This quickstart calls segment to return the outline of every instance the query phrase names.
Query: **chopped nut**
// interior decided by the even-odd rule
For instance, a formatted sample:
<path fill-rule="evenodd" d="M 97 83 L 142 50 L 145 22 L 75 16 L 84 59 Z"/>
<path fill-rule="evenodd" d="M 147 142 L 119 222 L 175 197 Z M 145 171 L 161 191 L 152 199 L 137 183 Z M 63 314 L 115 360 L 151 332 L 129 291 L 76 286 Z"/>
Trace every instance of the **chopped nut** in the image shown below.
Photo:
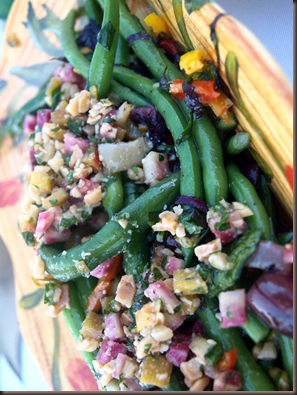
<path fill-rule="evenodd" d="M 188 361 L 184 362 L 181 363 L 180 368 L 181 372 L 184 374 L 185 378 L 185 383 L 187 379 L 187 383 L 188 387 L 190 387 L 199 379 L 203 377 L 203 373 L 201 369 L 202 365 L 199 361 L 197 357 L 193 358 Z"/>
<path fill-rule="evenodd" d="M 80 145 L 76 144 L 72 153 L 72 155 L 69 162 L 69 166 L 73 168 L 77 162 L 77 161 L 83 157 L 83 152 L 79 146 Z"/>
<path fill-rule="evenodd" d="M 76 93 L 74 97 L 75 98 L 70 99 L 68 106 L 66 107 L 66 111 L 68 111 L 72 116 L 76 116 L 79 115 L 78 103 L 79 93 Z"/>
<path fill-rule="evenodd" d="M 90 95 L 89 91 L 85 90 L 84 90 L 79 93 L 78 102 L 78 109 L 79 113 L 83 113 L 87 112 L 90 108 Z"/>
<path fill-rule="evenodd" d="M 90 191 L 88 191 L 84 198 L 84 202 L 85 202 L 87 206 L 96 205 L 102 201 L 103 195 L 101 187 L 99 186 Z"/>
<path fill-rule="evenodd" d="M 222 249 L 221 239 L 219 238 L 217 238 L 207 243 L 196 247 L 195 250 L 195 254 L 198 258 L 198 260 L 202 262 L 206 260 L 209 256 L 210 254 L 214 252 L 219 251 Z"/>
<path fill-rule="evenodd" d="M 173 336 L 173 331 L 169 328 L 163 325 L 158 325 L 152 329 L 151 337 L 152 337 L 156 340 L 162 342 L 160 341 L 165 341 L 170 340 Z"/>
<path fill-rule="evenodd" d="M 135 296 L 136 291 L 136 287 L 133 275 L 123 275 L 118 285 L 115 300 L 119 302 L 123 305 L 129 308 L 132 306 L 133 300 Z"/>

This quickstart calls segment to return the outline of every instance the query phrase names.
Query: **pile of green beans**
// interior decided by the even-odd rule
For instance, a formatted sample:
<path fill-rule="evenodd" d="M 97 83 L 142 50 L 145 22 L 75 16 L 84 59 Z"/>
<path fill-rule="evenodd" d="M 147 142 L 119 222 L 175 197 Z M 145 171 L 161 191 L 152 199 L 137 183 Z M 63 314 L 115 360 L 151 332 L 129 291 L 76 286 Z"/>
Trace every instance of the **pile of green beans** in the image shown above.
<path fill-rule="evenodd" d="M 87 301 L 98 281 L 93 277 L 83 278 L 74 265 L 81 260 L 84 252 L 90 253 L 83 259 L 90 271 L 106 260 L 123 252 L 123 268 L 126 274 L 133 274 L 136 284 L 143 281 L 142 274 L 148 270 L 150 265 L 149 243 L 147 233 L 149 212 L 162 212 L 165 205 L 170 208 L 178 195 L 186 195 L 205 200 L 208 207 L 212 207 L 222 199 L 228 200 L 229 193 L 238 201 L 250 207 L 254 215 L 245 219 L 250 230 L 262 229 L 262 240 L 271 240 L 274 234 L 275 214 L 272 200 L 265 177 L 262 174 L 256 190 L 236 164 L 228 161 L 235 158 L 250 146 L 250 134 L 242 132 L 228 138 L 222 143 L 216 129 L 206 112 L 199 118 L 192 116 L 184 101 L 175 101 L 168 92 L 159 89 L 157 82 L 165 75 L 168 81 L 185 80 L 184 76 L 156 45 L 152 39 L 135 39 L 129 48 L 126 40 L 131 35 L 144 32 L 141 26 L 129 12 L 123 0 L 98 0 L 102 10 L 98 6 L 95 0 L 87 0 L 85 7 L 88 17 L 103 25 L 90 63 L 77 47 L 74 27 L 77 13 L 72 9 L 62 23 L 61 42 L 65 57 L 75 70 L 87 80 L 87 88 L 95 86 L 98 100 L 107 97 L 108 92 L 113 92 L 123 100 L 136 106 L 154 105 L 163 117 L 173 138 L 181 169 L 142 193 L 136 184 L 130 181 L 124 182 L 122 173 L 113 174 L 112 182 L 107 184 L 102 204 L 110 220 L 89 241 L 62 252 L 62 245 L 42 245 L 39 250 L 47 272 L 56 279 L 69 284 L 71 304 L 71 309 L 64 309 L 63 314 L 72 334 L 77 341 L 85 316 Z M 238 351 L 235 369 L 241 373 L 243 391 L 274 391 L 274 386 L 248 350 L 238 328 L 222 329 L 214 313 L 206 304 L 206 308 L 198 309 L 196 313 L 201 320 L 208 337 L 215 340 L 227 351 L 235 347 Z M 247 308 L 247 322 L 241 327 L 256 344 L 267 337 L 270 329 L 251 310 Z M 29 102 L 12 118 L 10 128 L 19 130 L 24 115 L 46 107 L 44 89 Z M 292 360 L 293 340 L 279 334 L 283 362 L 293 387 L 293 373 Z M 153 75 L 154 80 L 142 76 L 127 68 L 131 50 Z M 174 368 L 167 391 L 186 390 L 180 370 Z M 190 266 L 194 253 L 194 248 L 182 248 L 186 267 Z M 178 144 L 180 138 L 187 127 L 191 115 L 193 120 L 190 137 Z M 95 373 L 92 362 L 97 354 L 82 351 L 89 368 Z M 292 239 L 292 234 L 286 234 L 278 242 L 284 244 Z M 117 222 L 123 218 L 128 219 L 128 225 L 125 229 Z M 230 131 L 228 126 L 221 120 L 219 129 Z M 103 38 L 102 31 L 107 32 Z"/>

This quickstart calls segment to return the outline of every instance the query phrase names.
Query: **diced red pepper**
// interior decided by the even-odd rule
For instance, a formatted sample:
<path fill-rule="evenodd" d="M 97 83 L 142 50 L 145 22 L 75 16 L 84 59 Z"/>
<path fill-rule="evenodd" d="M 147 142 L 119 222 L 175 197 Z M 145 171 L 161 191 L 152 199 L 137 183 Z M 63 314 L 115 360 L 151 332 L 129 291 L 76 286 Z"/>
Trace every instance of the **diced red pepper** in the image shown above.
<path fill-rule="evenodd" d="M 177 45 L 172 39 L 166 38 L 161 38 L 158 42 L 158 46 L 161 48 L 165 49 L 168 52 L 174 55 L 175 54 L 179 52 L 179 49 Z"/>
<path fill-rule="evenodd" d="M 170 88 L 169 91 L 172 95 L 172 98 L 176 100 L 185 100 L 185 95 L 183 91 L 183 86 L 182 86 L 184 81 L 182 80 L 174 80 L 172 84 L 170 84 Z"/>
<path fill-rule="evenodd" d="M 230 351 L 226 352 L 224 352 L 224 354 L 222 358 L 218 363 L 218 366 L 220 371 L 225 370 L 233 369 L 234 366 L 236 362 L 237 354 L 237 350 L 234 346 Z"/>
<path fill-rule="evenodd" d="M 218 97 L 221 94 L 215 91 L 215 85 L 214 87 L 215 80 L 192 80 L 191 85 L 195 88 L 195 92 L 198 96 L 199 97 L 199 101 L 203 104 L 216 102 Z"/>

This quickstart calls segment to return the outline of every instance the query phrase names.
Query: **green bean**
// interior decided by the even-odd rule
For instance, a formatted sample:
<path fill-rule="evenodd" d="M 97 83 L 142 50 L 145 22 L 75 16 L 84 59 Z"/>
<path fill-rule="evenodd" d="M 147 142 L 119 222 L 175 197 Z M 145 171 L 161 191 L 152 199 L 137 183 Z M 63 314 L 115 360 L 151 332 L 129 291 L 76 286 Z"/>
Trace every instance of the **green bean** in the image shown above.
<path fill-rule="evenodd" d="M 279 244 L 284 245 L 290 243 L 294 242 L 293 241 L 293 233 L 292 231 L 290 232 L 286 232 L 282 234 L 277 237 L 277 240 Z"/>
<path fill-rule="evenodd" d="M 227 140 L 224 145 L 224 151 L 226 155 L 233 156 L 238 155 L 243 151 L 249 147 L 250 143 L 250 134 L 245 132 L 241 132 L 237 134 L 236 134 Z"/>
<path fill-rule="evenodd" d="M 81 327 L 83 322 L 85 318 L 85 314 L 80 304 L 80 303 L 75 286 L 72 282 L 69 282 L 70 299 L 71 307 L 70 309 L 64 309 L 63 314 L 68 327 L 77 342 L 79 337 Z M 92 362 L 95 358 L 94 354 L 90 352 L 82 351 L 83 356 L 90 369 L 94 375 L 96 374 Z"/>
<path fill-rule="evenodd" d="M 121 210 L 123 206 L 123 187 L 121 177 L 121 173 L 117 173 L 112 176 L 112 181 L 105 189 L 105 194 L 102 201 L 103 206 L 110 218 L 115 214 Z"/>
<path fill-rule="evenodd" d="M 280 345 L 281 349 L 282 358 L 285 370 L 287 373 L 289 377 L 290 383 L 293 390 L 293 339 L 281 334 L 279 334 Z"/>
<path fill-rule="evenodd" d="M 125 207 L 134 202 L 141 194 L 141 193 L 145 192 L 145 188 L 141 185 L 137 185 L 134 183 L 130 181 L 126 181 L 124 185 L 124 202 L 123 207 Z"/>
<path fill-rule="evenodd" d="M 99 8 L 96 0 L 87 0 L 85 7 L 87 14 L 90 20 L 94 20 L 95 21 L 97 25 L 101 25 L 103 17 L 103 13 L 100 7 Z"/>
<path fill-rule="evenodd" d="M 265 209 L 255 189 L 251 183 L 240 171 L 238 166 L 232 162 L 227 165 L 227 171 L 229 182 L 229 188 L 230 192 L 238 202 L 246 204 L 249 208 L 253 211 L 254 215 L 244 218 L 250 229 L 254 230 L 257 229 L 262 229 L 262 240 L 271 240 L 271 229 L 269 219 Z"/>
<path fill-rule="evenodd" d="M 207 308 L 203 311 L 197 309 L 197 313 L 203 324 L 206 333 L 208 337 L 214 340 L 222 346 L 225 351 L 230 351 L 234 346 L 237 350 L 237 357 L 235 367 L 241 374 L 242 386 L 242 391 L 274 391 L 274 387 L 266 375 L 257 363 L 247 348 L 242 338 L 238 328 L 234 328 L 222 329 L 219 322 L 215 316 L 216 313 Z"/>
<path fill-rule="evenodd" d="M 149 248 L 148 239 L 146 233 L 136 230 L 133 234 L 132 239 L 127 248 L 123 254 L 123 268 L 126 274 L 134 276 L 135 283 L 140 283 L 143 279 L 141 274 L 145 272 L 149 268 L 150 264 L 150 252 Z M 124 188 L 129 195 L 130 204 L 137 199 L 137 194 L 131 194 L 128 187 Z M 130 183 L 134 186 L 136 184 Z"/>
<path fill-rule="evenodd" d="M 135 283 L 140 283 L 143 279 L 141 274 L 145 272 L 150 266 L 150 252 L 149 248 L 148 239 L 146 233 L 136 230 L 133 234 L 132 239 L 127 248 L 124 252 L 123 257 L 123 266 L 125 273 L 129 275 L 133 275 Z"/>
<path fill-rule="evenodd" d="M 73 10 L 71 10 L 63 21 L 61 31 L 61 43 L 64 54 L 69 63 L 74 67 L 76 72 L 80 74 L 87 79 L 89 74 L 90 63 L 80 51 L 77 45 L 74 32 L 74 26 L 76 18 L 76 12 Z"/>
<path fill-rule="evenodd" d="M 149 99 L 157 108 L 164 118 L 167 126 L 171 133 L 175 142 L 187 127 L 187 125 L 182 113 L 175 102 L 166 91 L 160 91 L 153 86 L 153 81 L 145 77 L 141 76 L 130 70 L 120 67 L 114 67 L 114 78 L 121 83 L 125 84 L 130 88 L 142 94 Z M 181 180 L 181 195 L 185 195 L 194 196 L 203 199 L 203 190 L 199 162 L 199 158 L 193 138 L 190 138 L 176 147 L 181 166 L 182 177 Z"/>
<path fill-rule="evenodd" d="M 225 123 L 221 118 L 217 124 L 217 126 L 218 130 L 225 133 L 228 133 L 234 130 L 236 127 L 238 123 L 236 118 L 234 112 L 230 112 L 228 115 L 230 122 L 229 124 Z"/>
<path fill-rule="evenodd" d="M 76 268 L 75 263 L 83 259 L 90 270 L 92 270 L 101 263 L 112 257 L 117 255 L 124 251 L 131 240 L 131 231 L 137 223 L 140 231 L 144 231 L 149 228 L 147 213 L 151 211 L 162 211 L 165 203 L 169 207 L 175 200 L 179 192 L 180 182 L 180 173 L 178 172 L 169 176 L 145 192 L 133 203 L 124 209 L 118 214 L 118 219 L 122 216 L 129 217 L 128 222 L 130 225 L 124 228 L 119 224 L 117 220 L 111 220 L 95 235 L 89 240 L 82 244 L 67 251 L 61 252 L 56 246 L 46 245 L 40 247 L 40 255 L 45 264 L 47 272 L 60 281 L 66 282 L 81 276 Z M 86 252 L 91 254 L 86 256 Z"/>
<path fill-rule="evenodd" d="M 101 30 L 98 35 L 98 39 L 90 66 L 89 72 L 88 87 L 96 86 L 98 100 L 106 97 L 109 89 L 118 41 L 119 31 L 119 0 L 106 0 L 105 4 L 103 21 Z"/>
<path fill-rule="evenodd" d="M 45 93 L 46 89 L 42 89 L 38 94 L 19 109 L 9 120 L 7 126 L 9 131 L 13 133 L 20 134 L 22 133 L 22 125 L 25 115 L 30 114 L 34 114 L 39 110 L 44 108 L 48 108 L 48 106 L 45 101 Z"/>
<path fill-rule="evenodd" d="M 130 50 L 128 45 L 126 41 L 123 37 L 119 35 L 118 39 L 118 43 L 116 51 L 115 60 L 115 64 L 120 65 L 127 66 L 128 64 L 128 57 Z"/>
<path fill-rule="evenodd" d="M 146 100 L 143 96 L 124 86 L 113 79 L 112 78 L 110 85 L 110 91 L 116 93 L 123 101 L 127 101 L 127 102 L 136 106 L 147 106 L 151 104 L 148 100 Z"/>
<path fill-rule="evenodd" d="M 78 295 L 80 299 L 82 308 L 83 308 L 85 312 L 86 308 L 86 305 L 88 301 L 88 299 L 96 285 L 98 280 L 95 277 L 91 276 L 88 278 L 84 277 L 80 277 L 75 280 L 74 281 L 75 284 L 78 290 Z"/>
<path fill-rule="evenodd" d="M 246 313 L 246 323 L 242 325 L 241 326 L 241 327 L 255 343 L 258 343 L 265 339 L 268 335 L 270 331 L 270 330 L 269 326 L 265 323 L 248 307 Z"/>
<path fill-rule="evenodd" d="M 205 201 L 209 207 L 218 203 L 223 198 L 227 201 L 228 193 L 228 183 L 226 171 L 224 165 L 222 147 L 216 130 L 205 112 L 204 112 L 203 116 L 197 120 L 194 126 L 194 136 L 198 146 L 200 154 L 202 167 L 202 173 L 205 197 Z"/>
<path fill-rule="evenodd" d="M 269 218 L 271 218 L 274 229 L 275 228 L 277 223 L 276 216 L 275 207 L 272 198 L 270 190 L 268 186 L 268 182 L 263 174 L 262 173 L 259 177 L 257 185 L 257 192 L 260 199 L 265 208 Z"/>

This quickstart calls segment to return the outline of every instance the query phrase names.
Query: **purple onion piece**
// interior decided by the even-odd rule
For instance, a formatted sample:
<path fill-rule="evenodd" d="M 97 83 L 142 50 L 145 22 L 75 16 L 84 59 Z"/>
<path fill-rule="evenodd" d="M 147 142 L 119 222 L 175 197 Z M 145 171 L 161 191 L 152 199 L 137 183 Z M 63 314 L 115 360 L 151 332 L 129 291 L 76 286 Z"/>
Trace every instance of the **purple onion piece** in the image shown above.
<path fill-rule="evenodd" d="M 247 295 L 247 302 L 250 308 L 272 328 L 281 333 L 292 338 L 293 336 L 293 278 L 292 276 L 282 272 L 277 272 L 273 273 L 265 273 L 260 276 L 250 289 Z"/>
<path fill-rule="evenodd" d="M 182 195 L 178 197 L 174 204 L 175 205 L 180 205 L 178 204 L 184 205 L 188 205 L 206 213 L 207 213 L 208 209 L 206 203 L 203 201 L 201 199 L 190 196 L 184 195 Z"/>
<path fill-rule="evenodd" d="M 290 273 L 293 269 L 293 265 L 285 264 L 284 259 L 285 247 L 277 244 L 270 241 L 260 241 L 255 252 L 249 257 L 245 263 L 245 266 L 265 270 L 270 270 L 272 269 Z"/>
<path fill-rule="evenodd" d="M 188 84 L 183 84 L 183 90 L 185 94 L 185 102 L 190 111 L 196 115 L 196 119 L 199 119 L 203 114 L 204 110 L 202 104 L 201 104 L 197 95 L 195 92 L 195 88 L 192 86 Z"/>
<path fill-rule="evenodd" d="M 259 175 L 259 169 L 260 169 L 257 163 L 253 162 L 252 162 L 245 165 L 244 166 L 242 170 L 242 172 L 249 180 L 253 185 L 255 187 L 256 187 Z"/>
<path fill-rule="evenodd" d="M 175 239 L 171 236 L 169 236 L 166 241 L 166 244 L 170 246 L 177 247 L 179 247 L 179 245 Z"/>

